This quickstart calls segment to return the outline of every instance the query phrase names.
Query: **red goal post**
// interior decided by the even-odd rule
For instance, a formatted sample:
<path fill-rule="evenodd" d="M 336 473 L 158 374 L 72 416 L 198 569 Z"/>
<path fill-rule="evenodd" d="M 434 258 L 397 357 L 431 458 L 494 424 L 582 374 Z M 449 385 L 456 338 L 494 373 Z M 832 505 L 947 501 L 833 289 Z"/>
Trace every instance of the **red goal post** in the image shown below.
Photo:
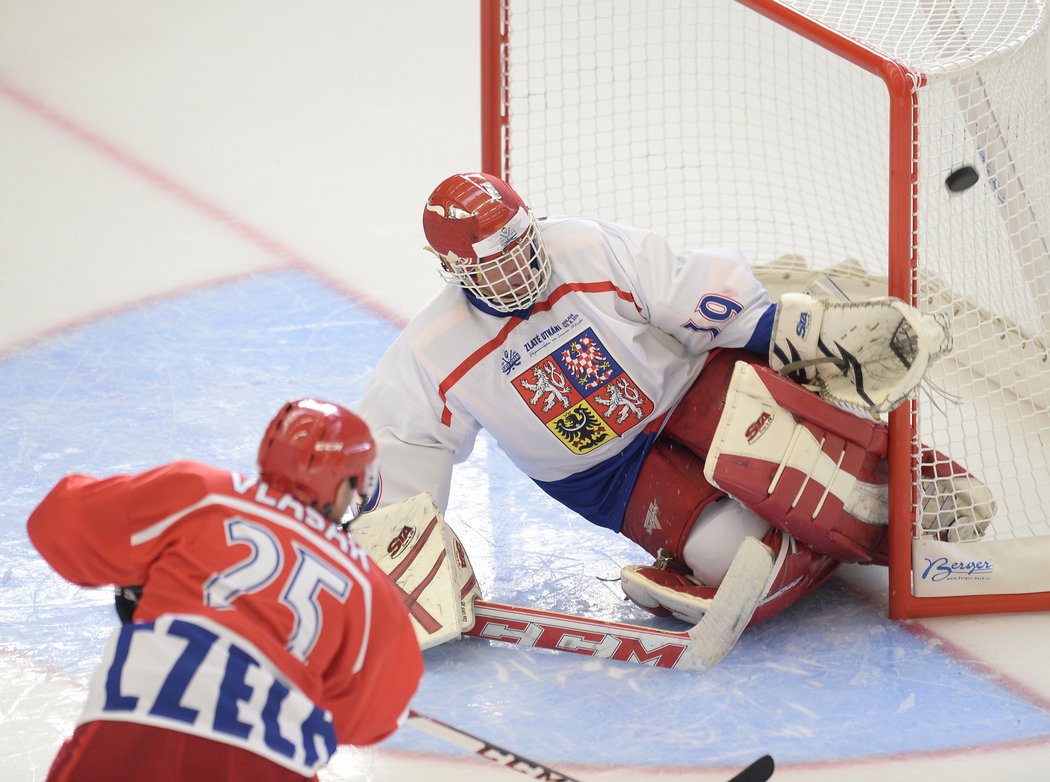
<path fill-rule="evenodd" d="M 655 0 L 636 4 L 609 0 L 481 0 L 482 166 L 512 182 L 539 214 L 587 213 L 647 227 L 661 233 L 677 248 L 731 244 L 741 246 L 774 296 L 828 277 L 852 297 L 890 294 L 951 319 L 956 350 L 934 370 L 915 400 L 891 414 L 889 615 L 894 618 L 1050 609 L 1050 204 L 1050 100 L 1048 96 L 1048 12 L 1045 0 L 900 0 L 894 3 L 859 0 Z M 995 516 L 981 541 L 942 541 L 922 536 L 923 497 L 964 507 L 967 500 L 930 483 L 924 495 L 919 460 L 923 446 L 931 446 L 987 484 L 996 502 Z"/>

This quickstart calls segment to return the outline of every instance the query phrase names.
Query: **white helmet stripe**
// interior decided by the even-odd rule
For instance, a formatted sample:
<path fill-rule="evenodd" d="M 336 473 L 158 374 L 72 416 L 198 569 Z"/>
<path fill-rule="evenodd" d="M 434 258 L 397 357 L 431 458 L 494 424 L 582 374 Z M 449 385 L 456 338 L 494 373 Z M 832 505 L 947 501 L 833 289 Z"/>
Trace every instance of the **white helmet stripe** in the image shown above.
<path fill-rule="evenodd" d="M 519 208 L 517 214 L 497 232 L 473 244 L 472 247 L 478 258 L 484 258 L 501 252 L 510 244 L 518 240 L 532 225 L 532 221 L 527 211 L 523 208 Z"/>

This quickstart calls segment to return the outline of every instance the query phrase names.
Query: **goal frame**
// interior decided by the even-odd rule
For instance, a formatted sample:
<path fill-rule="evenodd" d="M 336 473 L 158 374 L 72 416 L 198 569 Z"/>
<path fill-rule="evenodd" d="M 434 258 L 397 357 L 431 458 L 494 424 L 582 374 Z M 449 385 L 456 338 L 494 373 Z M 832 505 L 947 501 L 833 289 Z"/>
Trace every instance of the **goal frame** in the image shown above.
<path fill-rule="evenodd" d="M 916 306 L 918 296 L 916 283 L 918 240 L 919 100 L 917 90 L 925 84 L 925 76 L 775 0 L 725 0 L 744 6 L 875 76 L 885 84 L 889 99 L 888 156 L 888 223 L 887 294 Z M 894 619 L 934 616 L 1035 611 L 1050 610 L 1050 592 L 919 597 L 913 593 L 912 551 L 913 512 L 917 499 L 918 458 L 912 455 L 910 444 L 917 425 L 916 403 L 910 400 L 889 415 L 889 531 L 888 616 Z M 509 105 L 508 13 L 510 0 L 480 0 L 481 114 L 481 170 L 512 181 L 512 144 Z"/>

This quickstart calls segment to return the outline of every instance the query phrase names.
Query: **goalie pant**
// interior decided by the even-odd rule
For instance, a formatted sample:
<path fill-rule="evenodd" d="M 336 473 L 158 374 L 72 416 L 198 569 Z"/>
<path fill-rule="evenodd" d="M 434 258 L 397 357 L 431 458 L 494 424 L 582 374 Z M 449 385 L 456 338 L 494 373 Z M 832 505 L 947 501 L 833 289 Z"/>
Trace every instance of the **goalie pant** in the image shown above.
<path fill-rule="evenodd" d="M 700 376 L 670 416 L 645 459 L 626 509 L 623 533 L 658 559 L 655 566 L 625 569 L 622 586 L 634 602 L 656 613 L 667 613 L 665 600 L 655 600 L 652 593 L 670 589 L 705 600 L 713 597 L 716 585 L 697 585 L 683 551 L 700 514 L 712 503 L 734 500 L 704 477 L 705 461 L 722 414 L 735 365 L 739 361 L 762 368 L 761 360 L 747 351 L 725 350 L 713 353 Z M 845 511 L 841 502 L 828 502 L 814 520 L 807 516 L 804 528 L 779 510 L 780 494 L 774 502 L 747 502 L 739 496 L 733 496 L 774 528 L 762 538 L 778 558 L 766 595 L 750 622 L 751 626 L 766 620 L 816 589 L 845 561 L 885 562 L 885 525 L 862 520 Z M 863 486 L 886 486 L 884 433 L 869 436 L 870 449 L 842 438 L 835 440 L 850 452 L 847 464 L 859 475 Z M 840 413 L 871 429 L 879 426 L 839 410 L 785 379 L 781 381 L 806 396 L 813 409 L 810 414 L 822 417 L 828 413 Z M 697 617 L 688 613 L 680 618 L 696 622 Z M 674 604 L 670 612 L 680 614 L 679 607 Z"/>

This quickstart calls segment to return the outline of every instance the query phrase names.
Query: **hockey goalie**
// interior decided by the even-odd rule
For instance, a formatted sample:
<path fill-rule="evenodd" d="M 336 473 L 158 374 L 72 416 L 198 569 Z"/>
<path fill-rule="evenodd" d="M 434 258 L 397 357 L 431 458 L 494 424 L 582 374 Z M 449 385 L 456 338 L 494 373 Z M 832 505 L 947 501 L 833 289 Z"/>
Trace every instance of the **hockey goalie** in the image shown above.
<path fill-rule="evenodd" d="M 737 619 L 714 622 L 728 649 L 743 630 L 776 614 L 819 587 L 842 562 L 885 564 L 887 521 L 887 428 L 877 418 L 912 395 L 932 363 L 951 348 L 943 322 L 891 297 L 846 303 L 803 293 L 786 294 L 775 304 L 735 247 L 675 252 L 652 232 L 588 217 L 536 217 L 508 183 L 483 173 L 450 176 L 434 190 L 423 209 L 424 232 L 448 285 L 405 328 L 376 367 L 359 408 L 375 435 L 383 466 L 378 515 L 364 513 L 352 530 L 399 583 L 428 645 L 455 637 L 472 623 L 471 604 L 479 589 L 464 551 L 443 521 L 454 465 L 467 457 L 481 428 L 540 489 L 593 524 L 626 536 L 655 558 L 654 564 L 624 566 L 620 581 L 627 597 L 653 613 L 673 615 L 699 628 L 710 614 Z M 978 538 L 994 516 L 994 501 L 980 479 L 931 448 L 921 459 L 927 534 L 954 541 Z M 401 517 L 417 513 L 440 521 L 429 536 L 421 534 L 430 518 L 403 525 Z M 443 610 L 424 603 L 432 591 L 447 595 Z M 430 546 L 409 565 L 402 564 L 412 546 Z"/>

